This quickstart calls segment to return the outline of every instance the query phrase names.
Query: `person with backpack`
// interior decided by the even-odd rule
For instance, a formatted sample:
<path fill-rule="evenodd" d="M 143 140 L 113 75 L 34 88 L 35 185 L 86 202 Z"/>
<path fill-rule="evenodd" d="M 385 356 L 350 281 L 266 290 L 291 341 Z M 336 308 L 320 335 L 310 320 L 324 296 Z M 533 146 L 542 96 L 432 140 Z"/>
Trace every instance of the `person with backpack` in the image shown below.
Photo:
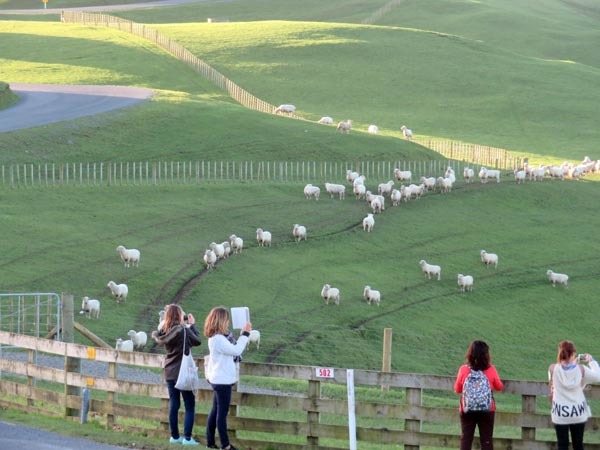
<path fill-rule="evenodd" d="M 571 439 L 574 450 L 584 450 L 583 440 L 585 424 L 592 414 L 584 394 L 584 388 L 586 384 L 600 381 L 600 367 L 590 354 L 577 355 L 574 344 L 569 341 L 561 341 L 558 346 L 557 363 L 550 365 L 548 372 L 550 389 L 551 411 L 551 418 L 554 425 L 557 438 L 558 450 L 569 450 L 569 432 L 571 435 Z"/>
<path fill-rule="evenodd" d="M 454 387 L 456 393 L 462 394 L 459 409 L 461 428 L 460 450 L 471 450 L 476 426 L 479 430 L 481 450 L 493 450 L 493 431 L 496 406 L 492 391 L 500 391 L 504 388 L 496 369 L 491 363 L 491 358 L 488 345 L 484 341 L 475 340 L 470 345 L 465 356 L 467 362 L 459 368 Z"/>

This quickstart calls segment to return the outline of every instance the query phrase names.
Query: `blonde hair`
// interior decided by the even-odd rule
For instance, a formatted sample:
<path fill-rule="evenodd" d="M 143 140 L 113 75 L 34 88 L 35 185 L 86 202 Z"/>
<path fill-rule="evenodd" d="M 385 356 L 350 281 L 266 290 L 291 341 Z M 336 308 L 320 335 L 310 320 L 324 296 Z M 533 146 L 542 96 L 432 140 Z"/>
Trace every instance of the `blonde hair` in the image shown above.
<path fill-rule="evenodd" d="M 212 337 L 217 334 L 227 334 L 230 319 L 228 310 L 222 306 L 218 306 L 213 308 L 209 313 L 205 320 L 204 329 L 204 335 L 208 338 Z"/>
<path fill-rule="evenodd" d="M 175 304 L 171 304 L 166 307 L 165 313 L 165 317 L 164 322 L 162 326 L 162 330 L 166 332 L 172 328 L 177 325 L 181 325 L 182 321 L 183 310 L 179 305 Z"/>

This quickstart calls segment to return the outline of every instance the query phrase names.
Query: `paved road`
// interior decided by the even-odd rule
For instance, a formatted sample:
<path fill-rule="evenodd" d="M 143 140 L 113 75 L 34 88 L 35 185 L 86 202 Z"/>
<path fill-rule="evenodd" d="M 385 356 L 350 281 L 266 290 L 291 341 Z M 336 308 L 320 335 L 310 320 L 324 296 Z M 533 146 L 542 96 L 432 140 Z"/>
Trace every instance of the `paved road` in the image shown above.
<path fill-rule="evenodd" d="M 123 447 L 117 447 L 99 443 L 85 439 L 66 436 L 25 426 L 0 421 L 0 449 L 7 450 L 19 449 L 30 450 L 123 450 Z"/>
<path fill-rule="evenodd" d="M 12 90 L 19 95 L 20 99 L 17 104 L 9 108 L 0 110 L 0 133 L 52 123 L 101 113 L 134 105 L 149 98 L 153 95 L 153 91 L 149 89 L 118 86 L 82 86 L 38 85 L 9 83 Z"/>
<path fill-rule="evenodd" d="M 0 14 L 56 14 L 67 9 L 71 11 L 87 11 L 91 12 L 98 11 L 124 10 L 129 9 L 148 8 L 166 6 L 171 6 L 179 4 L 207 1 L 209 0 L 162 0 L 160 1 L 135 3 L 131 4 L 97 6 L 70 8 L 25 9 L 11 10 L 0 10 Z M 49 0 L 49 4 L 53 4 L 51 0 Z"/>

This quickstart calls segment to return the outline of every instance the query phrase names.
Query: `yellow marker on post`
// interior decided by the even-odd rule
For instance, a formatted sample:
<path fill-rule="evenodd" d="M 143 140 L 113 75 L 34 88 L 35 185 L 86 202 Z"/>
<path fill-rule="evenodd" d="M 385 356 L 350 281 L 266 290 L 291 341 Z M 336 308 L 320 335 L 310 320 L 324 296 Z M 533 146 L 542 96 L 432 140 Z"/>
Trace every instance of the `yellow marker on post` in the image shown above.
<path fill-rule="evenodd" d="M 88 347 L 87 351 L 88 355 L 88 359 L 92 360 L 96 360 L 95 347 Z"/>

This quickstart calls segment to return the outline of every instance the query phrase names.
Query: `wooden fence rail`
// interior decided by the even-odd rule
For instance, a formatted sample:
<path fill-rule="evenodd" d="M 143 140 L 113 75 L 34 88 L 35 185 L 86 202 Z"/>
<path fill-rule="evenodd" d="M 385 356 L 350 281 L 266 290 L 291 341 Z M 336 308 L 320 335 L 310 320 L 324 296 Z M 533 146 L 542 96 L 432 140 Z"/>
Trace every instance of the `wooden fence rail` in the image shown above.
<path fill-rule="evenodd" d="M 67 389 L 73 387 L 91 389 L 90 415 L 103 418 L 107 426 L 117 425 L 125 430 L 168 436 L 167 411 L 168 394 L 163 382 L 145 383 L 122 380 L 117 376 L 119 366 L 160 369 L 164 355 L 135 352 L 125 352 L 66 343 L 0 331 L 0 346 L 10 346 L 12 350 L 3 350 L 0 354 L 0 405 L 36 413 L 69 416 L 68 411 L 80 409 L 82 398 Z M 346 369 L 334 369 L 334 377 L 330 379 L 317 378 L 316 367 L 242 362 L 241 367 L 241 381 L 233 396 L 229 424 L 237 442 L 248 450 L 274 448 L 286 450 L 348 448 L 347 401 L 321 395 L 326 384 L 346 385 Z M 457 448 L 460 437 L 455 396 L 449 397 L 443 393 L 453 391 L 454 377 L 392 372 L 353 370 L 356 386 L 379 388 L 383 385 L 405 393 L 402 401 L 356 401 L 357 437 L 360 446 L 369 443 L 385 448 L 417 449 L 422 447 Z M 496 414 L 496 429 L 495 448 L 502 450 L 552 450 L 555 446 L 552 425 L 549 419 L 546 383 L 522 380 L 506 380 L 504 392 L 496 395 L 499 408 Z M 93 360 L 108 366 L 107 376 L 95 376 L 69 371 L 66 364 L 63 370 L 34 363 L 32 353 L 58 356 L 65 359 Z M 301 380 L 306 386 L 305 392 L 292 395 L 277 391 L 259 392 L 244 389 L 245 381 L 249 376 Z M 212 400 L 212 393 L 208 386 L 198 392 L 197 424 L 205 423 L 207 411 Z M 25 362 L 15 360 L 16 347 L 31 354 Z M 600 398 L 600 386 L 594 386 L 587 393 L 588 398 Z M 587 427 L 597 431 L 600 420 L 591 418 Z M 600 443 L 585 444 L 589 450 L 600 450 Z M 512 405 L 521 404 L 508 409 L 509 397 L 513 398 Z M 131 416 L 138 419 L 134 424 L 127 420 Z M 281 420 L 272 411 L 283 412 Z"/>

